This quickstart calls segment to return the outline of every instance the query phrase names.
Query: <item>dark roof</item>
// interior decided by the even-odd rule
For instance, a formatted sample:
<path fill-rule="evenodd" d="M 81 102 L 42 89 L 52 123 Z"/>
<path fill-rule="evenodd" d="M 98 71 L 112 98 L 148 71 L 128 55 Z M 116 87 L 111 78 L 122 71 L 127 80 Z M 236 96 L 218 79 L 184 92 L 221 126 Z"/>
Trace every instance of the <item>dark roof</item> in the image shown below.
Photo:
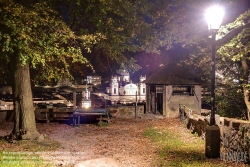
<path fill-rule="evenodd" d="M 203 84 L 203 81 L 199 78 L 193 74 L 185 67 L 173 64 L 169 64 L 166 66 L 160 67 L 159 69 L 145 80 L 144 83 L 149 84 L 170 85 L 199 85 Z"/>

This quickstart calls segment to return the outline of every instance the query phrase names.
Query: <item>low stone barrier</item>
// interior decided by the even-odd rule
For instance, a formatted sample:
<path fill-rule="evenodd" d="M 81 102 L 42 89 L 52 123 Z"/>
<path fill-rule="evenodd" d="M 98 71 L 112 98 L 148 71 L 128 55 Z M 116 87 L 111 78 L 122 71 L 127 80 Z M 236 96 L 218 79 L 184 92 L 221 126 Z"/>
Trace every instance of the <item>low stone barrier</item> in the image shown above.
<path fill-rule="evenodd" d="M 219 117 L 219 119 L 217 115 L 216 119 L 216 123 L 219 127 L 220 129 L 221 141 L 221 146 L 220 150 L 221 154 L 221 158 L 223 161 L 227 161 L 244 162 L 249 163 L 250 161 L 250 121 L 247 121 L 236 119 L 224 117 Z M 209 124 L 210 117 L 193 114 L 189 109 L 185 109 L 185 111 L 180 109 L 180 117 L 183 122 L 186 123 L 187 127 L 192 133 L 196 133 L 197 134 L 205 140 L 205 136 L 206 128 Z"/>
<path fill-rule="evenodd" d="M 200 136 L 204 135 L 205 131 L 206 133 L 206 128 L 209 123 L 209 122 L 205 117 L 195 114 L 193 115 L 191 117 L 191 115 L 188 117 L 187 128 L 191 130 L 193 132 L 191 133 L 196 133 Z"/>
<path fill-rule="evenodd" d="M 118 106 L 112 106 L 108 107 L 108 111 L 111 115 L 112 117 L 123 118 L 135 118 L 135 106 L 125 106 L 122 105 Z M 139 117 L 144 114 L 144 105 L 138 105 L 137 108 L 137 116 Z"/>

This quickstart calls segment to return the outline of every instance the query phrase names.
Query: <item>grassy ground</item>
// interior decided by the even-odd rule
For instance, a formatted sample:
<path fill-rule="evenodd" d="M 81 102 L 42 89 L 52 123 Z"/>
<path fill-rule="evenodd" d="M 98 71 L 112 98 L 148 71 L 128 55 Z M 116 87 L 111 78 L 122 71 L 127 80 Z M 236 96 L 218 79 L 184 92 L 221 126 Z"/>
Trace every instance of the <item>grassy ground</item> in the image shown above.
<path fill-rule="evenodd" d="M 0 151 L 0 167 L 52 167 L 52 165 L 46 162 L 39 156 L 39 152 L 53 151 L 54 150 L 59 146 L 59 143 L 54 141 L 47 140 L 41 141 L 30 141 L 26 140 L 22 141 L 15 141 L 15 143 L 8 143 L 6 140 L 2 139 L 0 141 L 0 145 L 4 147 L 4 151 Z"/>
<path fill-rule="evenodd" d="M 221 167 L 238 166 L 242 167 L 246 167 L 247 165 L 243 163 L 229 162 L 225 162 L 219 159 L 209 159 L 205 157 L 205 141 L 196 135 L 198 134 L 191 134 L 186 128 L 181 130 L 177 128 L 166 128 L 168 129 L 153 127 L 148 127 L 144 132 L 144 136 L 145 136 L 151 139 L 152 143 L 156 145 L 157 149 L 158 156 L 160 157 L 160 160 L 156 166 L 165 167 Z"/>

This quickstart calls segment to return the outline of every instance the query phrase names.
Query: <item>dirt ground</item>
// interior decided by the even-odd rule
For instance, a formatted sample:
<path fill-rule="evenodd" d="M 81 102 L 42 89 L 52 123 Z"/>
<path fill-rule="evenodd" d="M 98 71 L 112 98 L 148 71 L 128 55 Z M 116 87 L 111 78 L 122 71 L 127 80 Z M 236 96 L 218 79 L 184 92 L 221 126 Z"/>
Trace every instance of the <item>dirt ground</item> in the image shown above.
<path fill-rule="evenodd" d="M 100 167 L 143 167 L 149 167 L 156 166 L 157 158 L 156 148 L 151 144 L 149 139 L 145 138 L 143 134 L 144 129 L 150 126 L 168 126 L 168 119 L 160 117 L 156 117 L 153 115 L 147 115 L 140 119 L 130 118 L 131 119 L 112 118 L 112 122 L 108 126 L 104 127 L 97 126 L 96 124 L 82 124 L 78 127 L 73 127 L 70 125 L 56 122 L 48 124 L 44 123 L 37 123 L 37 128 L 40 133 L 45 134 L 46 138 L 47 138 L 60 142 L 60 147 L 53 151 L 46 152 L 39 155 L 45 159 L 59 166 Z M 8 135 L 12 129 L 13 123 L 9 122 L 2 122 L 0 125 L 0 136 Z M 0 151 L 5 148 L 0 147 Z"/>
<path fill-rule="evenodd" d="M 141 118 L 112 118 L 112 122 L 106 126 L 97 126 L 97 124 L 82 124 L 78 127 L 74 127 L 69 124 L 54 122 L 49 124 L 43 123 L 37 123 L 37 128 L 39 132 L 45 136 L 45 139 L 37 145 L 35 141 L 32 147 L 39 151 L 33 151 L 29 152 L 30 148 L 24 145 L 20 146 L 20 142 L 15 142 L 15 144 L 4 142 L 0 140 L 0 152 L 2 152 L 10 150 L 14 152 L 28 152 L 32 154 L 37 154 L 45 160 L 44 163 L 54 163 L 50 167 L 112 167 L 158 167 L 160 159 L 158 153 L 159 149 L 157 145 L 153 143 L 147 138 L 143 136 L 144 129 L 151 127 L 158 129 L 173 131 L 178 131 L 181 135 L 181 137 L 185 143 L 192 142 L 194 135 L 177 119 L 164 118 L 160 115 L 146 114 Z M 10 134 L 13 127 L 13 122 L 0 122 L 0 137 Z M 225 166 L 224 162 L 217 159 L 209 160 L 213 164 L 221 164 Z M 42 150 L 41 143 L 45 146 L 46 150 L 50 147 L 52 151 L 46 151 Z M 236 166 L 234 162 L 232 166 Z"/>

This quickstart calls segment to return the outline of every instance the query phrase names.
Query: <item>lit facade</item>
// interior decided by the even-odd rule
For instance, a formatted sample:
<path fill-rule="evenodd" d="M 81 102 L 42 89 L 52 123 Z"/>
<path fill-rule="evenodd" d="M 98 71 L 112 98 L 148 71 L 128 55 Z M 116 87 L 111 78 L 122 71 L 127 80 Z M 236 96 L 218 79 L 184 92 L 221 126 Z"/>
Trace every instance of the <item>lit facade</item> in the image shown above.
<path fill-rule="evenodd" d="M 128 103 L 132 103 L 136 101 L 141 102 L 145 101 L 146 93 L 146 87 L 145 83 L 142 82 L 145 80 L 146 80 L 146 76 L 140 76 L 139 81 L 139 83 L 133 83 L 130 79 L 130 75 L 124 70 L 121 74 L 121 76 L 112 76 L 110 80 L 110 84 L 109 87 L 106 87 L 106 94 L 110 95 L 109 96 L 109 100 L 111 100 L 112 104 L 121 103 L 125 104 Z"/>

